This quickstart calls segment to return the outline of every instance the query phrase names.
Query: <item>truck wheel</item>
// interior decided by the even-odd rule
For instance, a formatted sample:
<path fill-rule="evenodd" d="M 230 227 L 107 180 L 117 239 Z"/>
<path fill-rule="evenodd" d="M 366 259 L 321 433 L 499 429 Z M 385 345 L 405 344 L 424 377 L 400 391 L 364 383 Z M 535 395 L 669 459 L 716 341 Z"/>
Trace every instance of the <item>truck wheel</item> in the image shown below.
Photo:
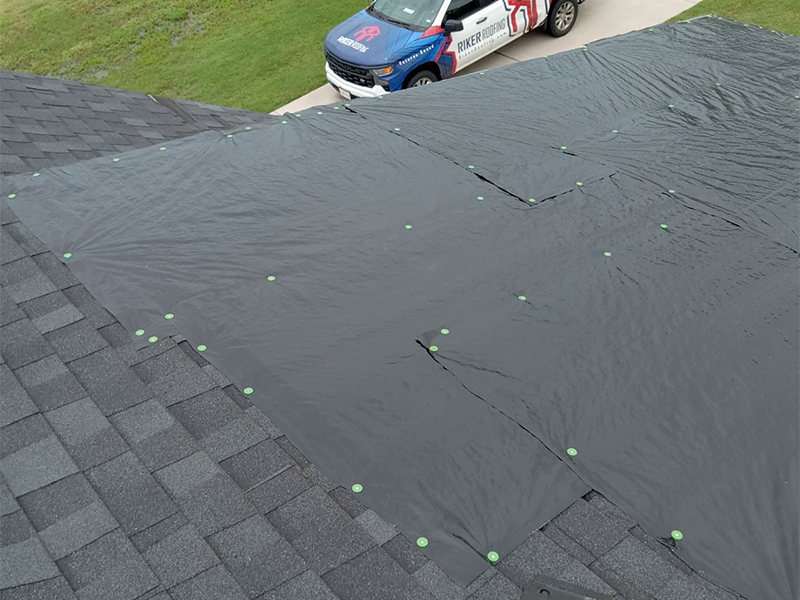
<path fill-rule="evenodd" d="M 566 35 L 573 27 L 577 18 L 578 12 L 578 4 L 576 0 L 557 0 L 551 7 L 550 14 L 548 15 L 547 26 L 548 32 L 555 37 L 560 37 Z"/>
<path fill-rule="evenodd" d="M 417 87 L 439 81 L 439 79 L 436 74 L 428 70 L 422 70 L 412 76 L 406 83 L 405 88 Z"/>

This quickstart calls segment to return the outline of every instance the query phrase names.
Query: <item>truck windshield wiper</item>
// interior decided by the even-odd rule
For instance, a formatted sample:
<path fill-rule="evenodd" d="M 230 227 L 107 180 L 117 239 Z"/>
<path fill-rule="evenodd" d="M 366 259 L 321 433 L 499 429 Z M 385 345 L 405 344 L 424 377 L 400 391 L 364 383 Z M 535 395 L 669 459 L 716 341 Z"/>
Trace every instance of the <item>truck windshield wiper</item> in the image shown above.
<path fill-rule="evenodd" d="M 372 5 L 367 8 L 367 12 L 389 23 L 398 25 L 405 28 L 410 28 L 409 24 L 399 20 L 394 19 L 374 8 L 374 5 Z"/>

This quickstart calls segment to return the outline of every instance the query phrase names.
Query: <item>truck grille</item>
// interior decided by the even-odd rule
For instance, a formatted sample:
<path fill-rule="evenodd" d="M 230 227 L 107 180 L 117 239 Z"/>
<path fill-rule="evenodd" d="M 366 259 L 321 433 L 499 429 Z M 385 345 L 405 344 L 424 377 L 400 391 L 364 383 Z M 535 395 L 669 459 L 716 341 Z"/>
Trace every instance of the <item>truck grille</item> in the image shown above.
<path fill-rule="evenodd" d="M 371 87 L 374 85 L 374 79 L 369 70 L 343 61 L 329 52 L 326 52 L 326 59 L 331 69 L 335 74 L 349 82 L 362 86 Z"/>

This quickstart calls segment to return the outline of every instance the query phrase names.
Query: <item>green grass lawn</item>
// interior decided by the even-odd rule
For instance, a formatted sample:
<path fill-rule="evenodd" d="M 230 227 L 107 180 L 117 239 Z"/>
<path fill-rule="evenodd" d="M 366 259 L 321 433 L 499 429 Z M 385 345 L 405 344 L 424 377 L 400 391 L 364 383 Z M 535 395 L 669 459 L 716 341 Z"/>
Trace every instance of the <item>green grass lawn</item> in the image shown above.
<path fill-rule="evenodd" d="M 793 34 L 800 35 L 800 0 L 703 0 L 671 20 L 682 20 L 708 14 L 713 14 L 734 19 Z"/>
<path fill-rule="evenodd" d="M 84 81 L 154 94 L 263 111 L 272 110 L 325 83 L 322 44 L 328 30 L 366 5 L 368 0 L 0 0 L 0 67 Z M 800 0 L 704 0 L 675 19 L 713 13 L 800 35 Z"/>
<path fill-rule="evenodd" d="M 3 68 L 54 76 L 172 97 L 268 112 L 325 83 L 323 41 L 329 29 L 367 5 L 366 0 L 0 0 L 0 64 Z"/>

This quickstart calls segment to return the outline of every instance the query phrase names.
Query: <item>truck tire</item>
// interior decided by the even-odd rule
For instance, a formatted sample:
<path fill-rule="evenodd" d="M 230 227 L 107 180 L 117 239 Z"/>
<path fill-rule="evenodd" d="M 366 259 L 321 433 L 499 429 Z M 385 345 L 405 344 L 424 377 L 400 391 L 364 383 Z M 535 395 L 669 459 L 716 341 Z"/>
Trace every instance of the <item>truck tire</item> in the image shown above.
<path fill-rule="evenodd" d="M 557 0 L 551 7 L 547 22 L 547 29 L 550 34 L 555 37 L 560 37 L 565 35 L 571 30 L 574 25 L 578 15 L 578 4 L 576 0 Z"/>
<path fill-rule="evenodd" d="M 437 75 L 431 71 L 427 70 L 421 70 L 413 75 L 406 83 L 404 87 L 406 88 L 417 87 L 437 82 L 439 79 Z"/>

